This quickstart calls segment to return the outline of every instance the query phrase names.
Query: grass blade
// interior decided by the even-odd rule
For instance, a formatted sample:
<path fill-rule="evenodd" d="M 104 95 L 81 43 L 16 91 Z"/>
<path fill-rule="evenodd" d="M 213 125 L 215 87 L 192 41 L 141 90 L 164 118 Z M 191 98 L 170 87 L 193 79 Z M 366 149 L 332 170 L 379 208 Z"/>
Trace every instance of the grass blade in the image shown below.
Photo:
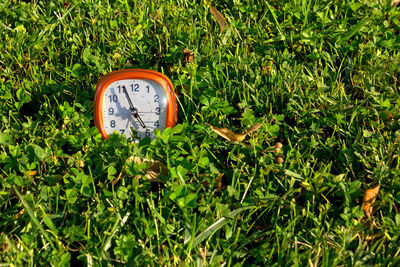
<path fill-rule="evenodd" d="M 114 224 L 111 233 L 108 237 L 102 250 L 104 252 L 106 252 L 111 246 L 111 241 L 114 236 L 115 235 L 116 235 L 121 227 L 123 227 L 127 220 L 130 215 L 130 212 L 129 212 L 121 219 L 119 216 L 116 222 Z"/>
<path fill-rule="evenodd" d="M 49 236 L 39 221 L 35 216 L 33 211 L 29 204 L 15 186 L 13 187 L 15 191 L 23 205 L 26 210 L 31 218 L 34 224 L 36 224 L 36 225 L 45 238 L 50 244 L 53 249 L 55 248 L 55 247 L 52 241 L 49 237 Z"/>
<path fill-rule="evenodd" d="M 265 2 L 268 8 L 272 15 L 281 38 L 284 42 L 286 45 L 286 38 L 281 29 L 280 24 L 277 19 L 275 13 L 268 3 L 267 1 Z"/>
<path fill-rule="evenodd" d="M 338 45 L 342 45 L 343 43 L 347 41 L 353 36 L 360 30 L 362 26 L 364 26 L 367 21 L 368 16 L 366 16 L 358 22 L 355 26 L 347 31 L 344 35 L 339 35 L 345 37 L 341 38 L 339 36 Z"/>
<path fill-rule="evenodd" d="M 246 196 L 248 191 L 255 176 L 252 176 L 252 177 L 249 182 L 249 184 L 248 184 L 241 200 L 240 204 L 242 204 Z"/>
<path fill-rule="evenodd" d="M 192 245 L 194 246 L 194 247 L 198 245 L 204 240 L 210 236 L 223 226 L 223 225 L 227 223 L 230 218 L 236 215 L 245 210 L 256 208 L 255 206 L 249 206 L 245 207 L 242 207 L 235 210 L 229 213 L 227 217 L 222 217 L 211 225 L 201 233 L 197 236 L 195 238 Z M 185 242 L 185 245 L 191 241 L 189 240 Z"/>

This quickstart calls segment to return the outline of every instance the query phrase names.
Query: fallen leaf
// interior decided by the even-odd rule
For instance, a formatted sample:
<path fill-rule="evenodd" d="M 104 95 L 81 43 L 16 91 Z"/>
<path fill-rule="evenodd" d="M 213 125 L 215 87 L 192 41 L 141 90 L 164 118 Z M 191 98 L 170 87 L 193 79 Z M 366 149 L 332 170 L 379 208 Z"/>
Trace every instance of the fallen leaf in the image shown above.
<path fill-rule="evenodd" d="M 209 124 L 207 124 L 212 130 L 222 137 L 229 141 L 235 142 L 239 142 L 243 141 L 246 136 L 251 133 L 257 130 L 261 127 L 261 124 L 259 123 L 255 123 L 251 128 L 242 134 L 237 134 L 233 132 L 227 128 L 218 128 L 213 126 Z"/>
<path fill-rule="evenodd" d="M 392 113 L 386 110 L 382 112 L 381 115 L 382 119 L 389 122 L 393 119 L 393 117 Z"/>
<path fill-rule="evenodd" d="M 239 142 L 243 140 L 245 137 L 245 135 L 239 134 L 237 134 L 226 128 L 218 128 L 208 124 L 213 131 L 224 138 L 229 141 L 235 142 Z"/>
<path fill-rule="evenodd" d="M 69 8 L 71 5 L 71 3 L 67 1 L 64 1 L 63 4 L 64 4 L 64 8 Z"/>
<path fill-rule="evenodd" d="M 219 173 L 218 178 L 217 176 L 216 180 L 218 187 L 218 189 L 221 189 L 222 187 L 222 178 L 224 175 L 224 173 Z"/>
<path fill-rule="evenodd" d="M 194 53 L 191 51 L 187 49 L 185 49 L 183 50 L 184 56 L 184 60 L 187 62 L 192 62 L 194 58 Z"/>
<path fill-rule="evenodd" d="M 261 74 L 262 76 L 266 76 L 270 73 L 271 67 L 269 66 L 264 66 L 263 68 L 262 66 Z"/>
<path fill-rule="evenodd" d="M 400 2 L 400 0 L 392 0 L 392 1 L 391 5 L 394 6 L 399 4 Z"/>
<path fill-rule="evenodd" d="M 362 209 L 364 213 L 367 218 L 371 217 L 373 209 L 373 206 L 372 206 L 375 201 L 378 194 L 380 188 L 380 184 L 373 188 L 367 189 L 364 194 L 362 205 Z"/>
<path fill-rule="evenodd" d="M 35 170 L 29 170 L 31 171 L 26 171 L 26 176 L 33 176 L 37 174 L 37 171 Z"/>
<path fill-rule="evenodd" d="M 228 24 L 226 20 L 222 14 L 215 8 L 209 4 L 210 11 L 212 15 L 219 25 L 222 32 Z"/>
<path fill-rule="evenodd" d="M 131 157 L 127 159 L 128 163 L 130 161 L 136 162 L 135 163 L 139 164 L 146 163 L 145 176 L 148 180 L 152 181 L 163 182 L 157 178 L 162 175 L 167 176 L 168 174 L 168 169 L 162 162 L 154 160 L 149 160 L 144 158 L 136 157 Z"/>
<path fill-rule="evenodd" d="M 3 236 L 2 238 L 3 240 L 0 246 L 0 252 L 4 253 L 9 251 L 9 247 L 8 244 L 4 238 Z M 2 235 L 4 235 L 3 232 Z"/>
<path fill-rule="evenodd" d="M 122 178 L 122 174 L 123 174 L 125 170 L 125 166 L 123 166 L 122 169 L 116 178 L 112 181 L 112 185 L 114 185 Z"/>
<path fill-rule="evenodd" d="M 15 213 L 14 220 L 15 220 L 19 218 L 25 211 L 24 207 L 23 209 L 21 209 L 16 215 Z"/>
<path fill-rule="evenodd" d="M 160 19 L 161 16 L 160 15 L 158 12 L 159 11 L 156 11 L 156 15 L 154 16 L 153 21 L 155 22 Z"/>
<path fill-rule="evenodd" d="M 158 178 L 162 175 L 167 176 L 168 174 L 168 169 L 164 164 L 159 161 L 154 160 L 150 160 L 143 158 L 131 156 L 125 161 L 128 162 L 134 162 L 138 164 L 146 163 L 145 175 L 144 176 L 150 181 L 163 183 L 165 182 Z M 125 166 L 123 166 L 121 171 L 116 178 L 112 181 L 112 185 L 114 185 L 118 183 L 118 182 L 122 177 L 123 173 L 125 173 Z M 138 178 L 139 178 L 143 177 L 139 175 Z"/>
<path fill-rule="evenodd" d="M 206 263 L 207 253 L 208 251 L 206 247 L 205 246 L 204 251 L 202 247 L 201 246 L 199 250 L 203 260 L 203 266 L 204 266 L 208 265 Z"/>
<path fill-rule="evenodd" d="M 252 124 L 254 125 L 243 134 L 247 135 L 257 130 L 261 127 L 261 124 L 259 123 L 254 123 L 256 124 Z"/>

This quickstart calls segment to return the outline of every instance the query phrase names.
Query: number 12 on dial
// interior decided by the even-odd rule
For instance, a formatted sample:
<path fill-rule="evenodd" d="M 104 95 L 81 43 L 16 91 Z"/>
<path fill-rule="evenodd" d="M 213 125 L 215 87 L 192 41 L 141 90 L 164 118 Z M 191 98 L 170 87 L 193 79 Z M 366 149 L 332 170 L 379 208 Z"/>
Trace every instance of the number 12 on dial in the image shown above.
<path fill-rule="evenodd" d="M 159 129 L 161 133 L 168 127 L 172 127 L 176 124 L 177 118 L 177 107 L 174 90 L 171 81 L 164 75 L 156 71 L 139 69 L 126 69 L 112 72 L 102 77 L 99 81 L 96 87 L 95 100 L 95 113 L 94 111 L 95 124 L 104 138 L 115 132 L 123 134 L 128 138 L 141 138 L 149 137 L 154 140 L 154 130 Z"/>

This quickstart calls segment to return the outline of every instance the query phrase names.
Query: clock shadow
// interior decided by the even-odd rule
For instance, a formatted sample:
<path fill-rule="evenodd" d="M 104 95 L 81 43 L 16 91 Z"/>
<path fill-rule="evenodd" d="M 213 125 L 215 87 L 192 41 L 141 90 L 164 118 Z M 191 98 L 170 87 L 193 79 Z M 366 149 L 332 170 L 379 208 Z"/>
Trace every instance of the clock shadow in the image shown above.
<path fill-rule="evenodd" d="M 127 106 L 122 106 L 120 102 L 125 102 L 127 105 L 127 99 L 122 98 L 125 100 L 119 99 L 113 104 L 115 104 L 117 111 L 112 115 L 119 118 L 125 121 L 126 120 L 127 122 L 124 128 L 125 132 L 123 133 L 129 138 L 133 137 L 131 130 L 132 126 L 141 137 L 142 133 L 144 138 L 145 133 L 142 127 L 136 119 L 132 115 L 130 108 Z M 166 108 L 166 104 L 164 103 L 167 99 L 163 99 L 157 103 L 156 111 L 138 111 L 139 114 L 153 113 L 157 114 L 165 112 Z M 143 121 L 146 125 L 146 129 L 148 129 L 151 133 L 159 126 L 153 125 L 153 121 Z M 121 94 L 116 92 L 117 88 L 114 86 L 109 89 L 111 95 L 118 95 L 118 97 L 122 97 Z M 142 101 L 134 96 L 136 95 L 132 95 L 132 100 L 134 106 L 137 107 L 134 102 Z M 156 94 L 159 92 L 155 91 L 154 93 Z M 118 132 L 122 132 L 119 129 Z M 152 85 L 153 89 L 155 87 Z M 150 125 L 147 123 L 151 123 Z"/>
<path fill-rule="evenodd" d="M 116 101 L 118 102 L 115 102 L 118 112 L 114 114 L 114 116 L 123 119 L 121 120 L 126 120 L 128 121 L 125 127 L 125 129 L 131 129 L 129 128 L 131 127 L 128 128 L 129 124 L 135 129 L 139 129 L 139 125 L 140 126 L 134 119 L 131 113 L 131 110 L 128 108 L 121 106 L 121 105 L 120 101 Z M 115 95 L 117 95 L 117 93 L 115 91 L 115 87 L 111 88 L 110 87 L 110 92 Z"/>

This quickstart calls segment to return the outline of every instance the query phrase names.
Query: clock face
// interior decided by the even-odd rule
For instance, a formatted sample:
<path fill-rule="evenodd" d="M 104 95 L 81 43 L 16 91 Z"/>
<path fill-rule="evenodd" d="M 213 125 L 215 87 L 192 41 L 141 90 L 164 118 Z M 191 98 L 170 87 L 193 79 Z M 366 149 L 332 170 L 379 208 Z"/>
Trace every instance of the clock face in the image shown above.
<path fill-rule="evenodd" d="M 166 126 L 168 98 L 166 92 L 159 83 L 148 79 L 126 79 L 114 81 L 105 88 L 101 109 L 103 120 L 104 128 L 107 135 L 117 132 L 124 135 L 128 138 L 137 137 L 141 139 L 146 137 L 155 138 L 154 131 L 157 127 L 162 133 Z"/>

